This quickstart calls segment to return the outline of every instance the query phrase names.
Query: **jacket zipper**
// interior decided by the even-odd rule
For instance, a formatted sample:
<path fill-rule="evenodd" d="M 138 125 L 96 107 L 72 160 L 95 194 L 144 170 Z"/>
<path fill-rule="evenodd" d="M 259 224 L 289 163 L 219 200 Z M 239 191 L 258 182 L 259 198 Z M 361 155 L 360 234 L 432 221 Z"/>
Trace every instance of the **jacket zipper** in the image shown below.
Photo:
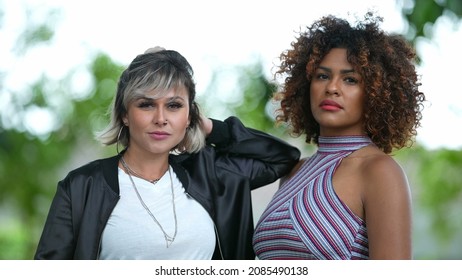
<path fill-rule="evenodd" d="M 99 241 L 98 249 L 96 257 L 96 260 L 99 260 L 100 258 L 101 246 L 102 240 L 102 236 L 101 234 Z"/>
<path fill-rule="evenodd" d="M 99 260 L 100 258 L 102 243 L 102 236 L 105 228 L 109 219 L 110 215 L 110 213 L 107 219 L 106 218 L 106 223 L 103 228 L 99 235 L 99 241 L 97 253 L 96 258 L 96 260 Z M 116 202 L 112 207 L 111 214 L 114 209 L 117 203 L 120 199 L 120 195 L 119 195 Z"/>
<path fill-rule="evenodd" d="M 223 254 L 221 246 L 221 241 L 219 236 L 218 231 L 214 222 L 214 227 L 216 235 L 218 245 L 220 254 L 222 260 L 224 260 Z"/>

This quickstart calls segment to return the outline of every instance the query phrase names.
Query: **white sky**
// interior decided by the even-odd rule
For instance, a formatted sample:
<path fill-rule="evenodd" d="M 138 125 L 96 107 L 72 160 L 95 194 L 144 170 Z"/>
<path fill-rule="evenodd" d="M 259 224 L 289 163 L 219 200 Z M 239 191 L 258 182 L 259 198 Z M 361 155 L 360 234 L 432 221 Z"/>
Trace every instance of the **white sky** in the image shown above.
<path fill-rule="evenodd" d="M 118 62 L 126 65 L 138 54 L 150 47 L 158 45 L 179 51 L 188 59 L 194 68 L 199 94 L 210 94 L 201 91 L 208 85 L 213 71 L 218 67 L 253 64 L 257 56 L 262 61 L 270 79 L 273 64 L 281 52 L 289 47 L 298 29 L 310 24 L 322 15 L 331 14 L 350 18 L 350 14 L 362 15 L 369 9 L 377 10 L 384 19 L 383 28 L 388 31 L 403 32 L 405 25 L 395 1 L 371 0 L 331 0 L 315 1 L 301 0 L 267 1 L 239 0 L 228 1 L 196 0 L 143 1 L 139 0 L 121 1 L 98 0 L 92 1 L 32 0 L 4 1 L 4 24 L 0 29 L 0 71 L 8 71 L 7 87 L 18 90 L 39 77 L 43 73 L 58 79 L 76 66 L 88 63 L 91 54 L 98 50 L 102 51 Z M 423 89 L 429 102 L 423 113 L 424 117 L 417 140 L 428 148 L 461 148 L 462 93 L 458 85 L 459 71 L 452 70 L 452 65 L 461 66 L 462 24 L 450 29 L 447 22 L 437 22 L 434 42 L 423 42 L 418 45 L 418 51 L 424 60 L 419 72 L 422 76 Z M 62 8 L 62 19 L 56 24 L 56 37 L 52 44 L 34 49 L 24 57 L 15 57 L 11 51 L 17 37 L 26 25 L 26 21 L 43 20 L 43 13 L 53 7 Z M 40 114 L 51 122 L 53 118 L 45 112 L 36 111 L 34 116 Z M 84 84 L 85 77 L 80 77 L 82 82 L 76 84 L 76 90 L 86 91 L 86 87 L 78 88 L 79 84 Z M 25 18 L 24 9 L 26 5 L 34 12 Z M 0 100 L 0 110 L 6 109 L 5 100 Z M 32 121 L 38 118 L 31 117 L 31 125 L 39 126 Z"/>

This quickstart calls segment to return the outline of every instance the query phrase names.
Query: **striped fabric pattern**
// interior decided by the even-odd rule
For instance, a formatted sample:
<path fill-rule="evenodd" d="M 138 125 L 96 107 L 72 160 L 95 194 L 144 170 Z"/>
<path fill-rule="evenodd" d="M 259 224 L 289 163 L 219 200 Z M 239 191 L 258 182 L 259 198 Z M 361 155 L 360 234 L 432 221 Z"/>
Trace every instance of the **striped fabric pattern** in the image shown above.
<path fill-rule="evenodd" d="M 342 159 L 357 150 L 372 143 L 367 136 L 344 136 L 342 137 L 319 137 L 319 147 L 317 153 L 305 161 L 296 175 L 284 183 L 274 196 L 257 224 L 253 240 L 254 249 L 259 259 L 368 259 L 368 240 L 365 222 L 354 214 L 337 196 L 332 185 L 332 175 Z"/>

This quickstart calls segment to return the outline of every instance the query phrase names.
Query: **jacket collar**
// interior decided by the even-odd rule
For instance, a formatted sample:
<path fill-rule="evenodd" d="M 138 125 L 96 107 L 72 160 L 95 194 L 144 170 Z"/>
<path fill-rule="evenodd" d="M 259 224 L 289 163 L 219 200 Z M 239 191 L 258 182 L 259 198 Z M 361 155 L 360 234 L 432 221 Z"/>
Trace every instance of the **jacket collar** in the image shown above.
<path fill-rule="evenodd" d="M 107 164 L 102 164 L 102 169 L 103 175 L 110 188 L 116 193 L 119 194 L 119 190 L 118 171 L 118 164 L 123 152 L 120 153 L 107 159 L 108 160 Z"/>
<path fill-rule="evenodd" d="M 189 182 L 189 178 L 185 169 L 180 165 L 178 161 L 177 162 L 178 156 L 176 155 L 170 154 L 169 159 L 169 163 L 172 167 L 174 171 L 178 177 L 181 182 L 182 182 L 183 186 L 186 191 L 188 190 Z"/>
<path fill-rule="evenodd" d="M 107 164 L 103 164 L 102 167 L 103 176 L 110 187 L 115 193 L 119 194 L 119 183 L 117 173 L 118 175 L 118 165 L 121 157 L 125 151 L 125 150 L 114 156 L 107 159 L 108 160 Z M 172 167 L 174 171 L 177 175 L 179 179 L 182 183 L 185 189 L 187 190 L 189 183 L 188 177 L 186 171 L 177 161 L 176 155 L 169 155 L 169 163 Z"/>

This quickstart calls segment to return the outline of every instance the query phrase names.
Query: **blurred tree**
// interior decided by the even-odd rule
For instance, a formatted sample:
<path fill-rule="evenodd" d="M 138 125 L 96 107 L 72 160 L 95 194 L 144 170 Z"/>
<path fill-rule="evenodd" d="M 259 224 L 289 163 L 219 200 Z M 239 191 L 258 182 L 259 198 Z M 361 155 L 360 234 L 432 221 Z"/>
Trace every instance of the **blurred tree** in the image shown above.
<path fill-rule="evenodd" d="M 277 84 L 273 79 L 266 77 L 263 68 L 263 63 L 255 60 L 254 64 L 237 66 L 230 69 L 217 69 L 213 75 L 210 83 L 205 91 L 207 94 L 199 97 L 199 102 L 204 108 L 208 116 L 222 118 L 232 115 L 238 116 L 243 122 L 247 126 L 267 132 L 280 137 L 286 137 L 287 133 L 287 127 L 283 124 L 280 125 L 275 123 L 276 110 L 279 106 L 272 99 L 273 95 L 277 90 Z M 234 85 L 228 92 L 223 87 L 224 81 L 230 82 Z M 311 147 L 307 147 L 307 150 L 311 151 Z"/>
<path fill-rule="evenodd" d="M 262 63 L 258 61 L 251 65 L 240 66 L 230 69 L 219 69 L 215 72 L 211 81 L 206 90 L 207 94 L 200 97 L 200 102 L 204 107 L 208 116 L 223 118 L 229 115 L 238 115 L 246 125 L 257 129 L 282 134 L 274 126 L 274 121 L 272 109 L 270 99 L 276 88 L 276 84 L 269 81 L 263 72 Z M 229 93 L 221 86 L 224 80 L 231 81 L 233 85 Z"/>
<path fill-rule="evenodd" d="M 20 92 L 4 87 L 4 83 L 0 81 L 0 98 L 10 101 L 6 110 L 0 111 L 0 202 L 2 227 L 0 233 L 0 259 L 28 259 L 32 258 L 57 182 L 69 169 L 108 151 L 99 147 L 93 136 L 94 130 L 102 128 L 102 122 L 106 120 L 105 112 L 115 92 L 116 80 L 122 70 L 121 66 L 117 65 L 106 55 L 96 54 L 88 69 L 70 71 L 66 77 L 59 81 L 53 80 L 45 76 L 38 77 L 36 82 L 25 90 Z M 53 40 L 53 27 L 58 14 L 55 10 L 51 10 L 43 23 L 37 24 L 28 20 L 23 34 L 19 36 L 14 52 L 18 57 L 22 57 L 32 48 L 48 43 Z M 36 112 L 46 112 L 57 120 L 55 125 L 50 127 L 50 131 L 40 135 L 28 126 L 28 118 L 37 118 Z M 80 71 L 87 71 L 92 79 L 93 89 L 83 97 L 75 94 L 73 84 L 81 78 Z M 8 73 L 2 73 L 2 79 L 6 78 Z"/>
<path fill-rule="evenodd" d="M 421 188 L 419 201 L 425 208 L 432 221 L 432 228 L 441 238 L 441 246 L 452 246 L 451 240 L 456 236 L 460 240 L 460 235 L 462 227 L 462 219 L 460 219 L 460 214 L 462 203 L 462 150 L 457 151 L 455 150 L 441 149 L 433 151 L 424 151 L 422 149 L 415 155 L 419 157 L 420 174 L 419 179 Z"/>
<path fill-rule="evenodd" d="M 4 222 L 0 236 L 0 258 L 6 257 L 10 258 L 21 259 L 25 257 L 25 252 L 31 250 L 36 230 L 37 218 L 39 214 L 36 207 L 42 191 L 41 187 L 52 172 L 50 164 L 58 165 L 64 163 L 64 158 L 60 159 L 59 154 L 67 152 L 67 146 L 60 143 L 47 149 L 49 142 L 43 142 L 35 135 L 30 134 L 26 129 L 24 122 L 28 112 L 39 110 L 45 106 L 43 90 L 46 79 L 39 79 L 26 93 L 18 94 L 3 87 L 7 73 L 0 73 L 0 99 L 10 101 L 6 109 L 0 111 L 1 122 L 0 127 L 0 200 L 2 213 L 8 213 L 1 216 L 1 220 L 6 220 L 10 214 L 17 218 L 13 224 Z M 30 25 L 24 33 L 18 37 L 16 44 L 13 49 L 16 54 L 20 56 L 27 52 L 29 48 L 43 44 L 49 41 L 53 38 L 52 26 L 53 20 L 36 24 Z M 0 9 L 1 21 L 0 26 L 3 26 L 4 14 L 3 5 Z M 52 162 L 43 158 L 50 157 Z M 26 94 L 30 98 L 20 98 L 25 96 Z M 55 11 L 48 11 L 50 15 Z"/>
<path fill-rule="evenodd" d="M 418 197 L 417 201 L 430 218 L 431 224 L 430 228 L 440 239 L 434 250 L 435 252 L 428 257 L 432 258 L 436 255 L 445 258 L 462 258 L 462 239 L 460 235 L 462 231 L 462 221 L 456 213 L 461 212 L 462 198 L 462 164 L 462 151 L 441 149 L 434 151 L 426 151 L 420 147 L 414 150 L 408 156 L 418 163 Z M 399 0 L 403 14 L 409 25 L 408 38 L 418 45 L 418 38 L 433 39 L 433 26 L 440 18 L 450 19 L 455 29 L 461 23 L 462 11 L 462 0 Z M 449 256 L 443 253 L 446 249 L 454 251 L 454 244 L 458 247 L 457 252 Z"/>
<path fill-rule="evenodd" d="M 8 110 L 0 110 L 0 224 L 0 259 L 28 259 L 32 258 L 57 182 L 67 171 L 104 154 L 115 153 L 112 149 L 102 149 L 93 138 L 93 132 L 103 127 L 107 120 L 105 113 L 115 91 L 117 78 L 123 67 L 115 63 L 106 54 L 94 54 L 91 64 L 84 69 L 71 71 L 63 80 L 55 81 L 45 76 L 41 77 L 23 93 L 5 88 L 4 80 L 8 73 L 0 73 L 0 99 L 8 101 Z M 414 169 L 418 177 L 418 203 L 425 207 L 436 231 L 443 240 L 449 240 L 461 227 L 454 216 L 460 207 L 462 188 L 460 171 L 462 154 L 458 151 L 427 151 L 421 147 L 400 155 L 400 160 L 407 163 L 406 169 Z M 206 112 L 225 115 L 236 114 L 248 125 L 280 136 L 284 136 L 284 130 L 274 127 L 273 116 L 274 107 L 269 100 L 276 87 L 263 73 L 261 63 L 231 69 L 217 70 L 205 96 L 200 101 Z M 403 8 L 403 13 L 415 30 L 415 36 L 428 35 L 424 30 L 440 16 L 455 15 L 460 18 L 460 0 L 455 0 L 441 1 L 418 1 Z M 54 29 L 60 16 L 58 12 L 53 10 L 46 13 L 43 21 L 28 21 L 23 32 L 19 36 L 13 53 L 21 57 L 32 48 L 52 42 Z M 38 111 L 45 111 L 56 119 L 56 123 L 48 133 L 37 134 L 27 128 L 27 117 Z M 78 81 L 82 71 L 92 79 L 88 92 L 83 96 L 74 93 L 73 82 Z M 224 76 L 232 78 L 233 88 L 227 98 L 221 98 L 222 89 L 217 81 Z M 0 3 L 0 29 L 5 14 Z"/>
<path fill-rule="evenodd" d="M 462 16 L 462 1 L 458 0 L 438 0 L 440 1 L 432 0 L 398 0 L 398 1 L 402 8 L 403 14 L 409 25 L 408 32 L 408 36 L 412 41 L 419 37 L 427 37 L 428 39 L 432 39 L 432 28 L 434 24 L 439 18 L 444 17 L 451 18 L 456 24 Z"/>
<path fill-rule="evenodd" d="M 414 237 L 416 256 L 422 259 L 462 259 L 462 241 L 460 237 L 462 233 L 462 222 L 460 215 L 462 200 L 462 160 L 462 150 L 450 150 L 446 149 L 428 150 L 418 145 L 410 149 L 404 149 L 397 152 L 396 158 L 407 172 L 413 193 L 414 209 Z"/>
<path fill-rule="evenodd" d="M 2 248 L 5 244 L 11 244 L 14 240 L 5 239 L 5 235 L 0 234 L 0 258 L 31 258 L 43 225 L 45 216 L 56 188 L 57 181 L 62 178 L 65 172 L 91 159 L 109 152 L 108 148 L 103 148 L 94 140 L 93 131 L 102 128 L 102 123 L 107 121 L 105 114 L 115 92 L 116 80 L 123 69 L 104 54 L 99 54 L 93 61 L 89 72 L 94 79 L 94 90 L 86 98 L 78 100 L 68 98 L 65 104 L 58 105 L 62 109 L 55 108 L 57 117 L 61 119 L 61 125 L 44 138 L 26 131 L 18 131 L 14 128 L 6 130 L 2 128 L 0 132 L 0 181 L 0 203 L 14 208 L 16 216 L 21 222 L 15 225 L 23 228 L 21 239 L 25 244 L 23 253 L 7 251 Z M 61 81 L 55 81 L 44 78 L 37 82 L 32 89 L 34 98 L 28 103 L 17 106 L 16 113 L 21 115 L 32 107 L 54 108 L 53 103 L 43 96 L 49 87 L 53 85 L 55 95 L 65 95 L 72 92 L 72 75 Z M 17 235 L 6 235 L 15 239 Z M 11 228 L 14 233 L 18 228 Z"/>
<path fill-rule="evenodd" d="M 275 108 L 270 100 L 277 89 L 277 85 L 266 78 L 262 67 L 262 63 L 258 62 L 256 64 L 245 67 L 239 67 L 237 71 L 239 75 L 237 90 L 242 96 L 238 103 L 234 107 L 235 114 L 239 116 L 248 126 L 275 134 L 283 135 L 282 131 L 277 129 L 274 124 L 274 110 Z"/>

